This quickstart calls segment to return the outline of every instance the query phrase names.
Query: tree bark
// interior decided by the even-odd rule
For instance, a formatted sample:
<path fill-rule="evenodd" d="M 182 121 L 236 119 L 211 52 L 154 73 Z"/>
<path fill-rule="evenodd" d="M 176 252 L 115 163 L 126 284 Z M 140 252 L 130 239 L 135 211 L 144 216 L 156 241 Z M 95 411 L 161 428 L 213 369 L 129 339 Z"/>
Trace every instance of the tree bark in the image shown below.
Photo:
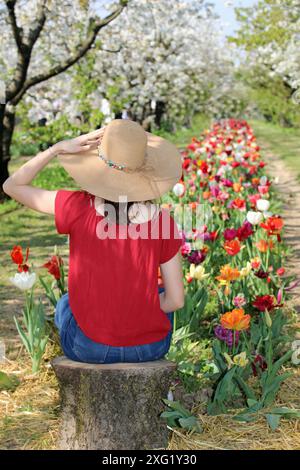
<path fill-rule="evenodd" d="M 51 363 L 60 384 L 61 410 L 61 423 L 59 441 L 58 445 L 60 449 L 71 450 L 79 449 L 88 450 L 134 450 L 166 448 L 168 444 L 169 432 L 165 420 L 159 417 L 165 408 L 162 398 L 167 398 L 167 394 L 172 381 L 176 376 L 176 363 L 164 360 L 135 363 L 93 364 L 74 362 L 63 356 L 55 358 Z"/>
<path fill-rule="evenodd" d="M 4 200 L 9 198 L 4 192 L 2 188 L 3 183 L 7 179 L 9 175 L 8 171 L 9 155 L 9 146 L 8 148 L 9 140 L 9 135 L 4 124 L 5 120 L 7 124 L 10 122 L 6 112 L 6 108 L 5 104 L 0 104 L 0 182 L 1 186 L 0 195 L 0 200 Z M 7 152 L 8 149 L 8 154 Z"/>
<path fill-rule="evenodd" d="M 155 113 L 155 125 L 160 128 L 162 119 L 165 109 L 165 103 L 162 101 L 158 101 L 156 102 Z"/>

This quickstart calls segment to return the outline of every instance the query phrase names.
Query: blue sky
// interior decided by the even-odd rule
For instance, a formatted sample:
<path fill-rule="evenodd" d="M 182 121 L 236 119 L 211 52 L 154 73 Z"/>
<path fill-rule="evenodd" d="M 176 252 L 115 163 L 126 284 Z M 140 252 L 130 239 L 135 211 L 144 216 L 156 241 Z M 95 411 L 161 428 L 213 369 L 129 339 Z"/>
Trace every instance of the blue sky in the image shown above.
<path fill-rule="evenodd" d="M 238 28 L 238 24 L 235 18 L 234 7 L 238 7 L 240 6 L 245 7 L 252 6 L 257 3 L 257 0 L 207 0 L 211 3 L 215 5 L 215 10 L 219 15 L 223 22 L 227 24 L 224 25 L 224 36 L 231 34 Z M 113 0 L 106 0 L 101 4 L 109 4 Z M 98 10 L 105 16 L 103 8 Z M 94 0 L 96 4 L 98 0 Z"/>
<path fill-rule="evenodd" d="M 235 18 L 234 7 L 245 7 L 252 6 L 257 3 L 257 0 L 233 0 L 229 1 L 223 0 L 210 0 L 215 6 L 215 10 L 226 24 L 224 28 L 224 36 L 230 34 L 234 33 L 235 30 L 238 29 L 238 24 Z M 225 4 L 229 4 L 231 6 L 226 7 Z"/>

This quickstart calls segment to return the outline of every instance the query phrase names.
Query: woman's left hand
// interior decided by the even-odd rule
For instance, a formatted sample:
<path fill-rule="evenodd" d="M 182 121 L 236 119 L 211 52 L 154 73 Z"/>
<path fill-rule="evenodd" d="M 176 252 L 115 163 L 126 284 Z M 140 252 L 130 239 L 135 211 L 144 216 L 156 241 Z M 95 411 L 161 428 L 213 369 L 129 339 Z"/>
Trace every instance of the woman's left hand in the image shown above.
<path fill-rule="evenodd" d="M 101 128 L 86 134 L 84 134 L 75 138 L 61 141 L 53 145 L 56 149 L 57 153 L 61 154 L 78 153 L 97 148 L 100 144 L 105 130 L 105 126 Z"/>

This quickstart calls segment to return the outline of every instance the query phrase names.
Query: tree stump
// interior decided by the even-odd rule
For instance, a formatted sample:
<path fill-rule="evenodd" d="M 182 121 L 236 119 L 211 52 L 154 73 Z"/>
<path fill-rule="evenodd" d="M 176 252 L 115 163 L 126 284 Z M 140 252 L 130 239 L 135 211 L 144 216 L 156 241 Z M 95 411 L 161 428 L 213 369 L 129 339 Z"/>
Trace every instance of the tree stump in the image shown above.
<path fill-rule="evenodd" d="M 94 364 L 75 362 L 63 356 L 50 361 L 59 382 L 61 403 L 61 424 L 59 442 L 59 449 L 112 450 L 158 449 L 166 448 L 168 444 L 169 432 L 165 421 L 159 415 L 166 408 L 161 398 L 166 398 L 170 385 L 176 374 L 176 363 L 162 359 L 154 361 L 134 363 Z"/>

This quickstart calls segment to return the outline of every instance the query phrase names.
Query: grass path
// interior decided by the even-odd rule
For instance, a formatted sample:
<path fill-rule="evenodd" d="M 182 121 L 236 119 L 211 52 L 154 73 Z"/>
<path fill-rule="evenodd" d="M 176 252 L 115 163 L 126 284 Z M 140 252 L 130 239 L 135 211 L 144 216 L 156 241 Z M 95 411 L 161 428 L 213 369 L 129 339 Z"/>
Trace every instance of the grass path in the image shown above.
<path fill-rule="evenodd" d="M 254 120 L 249 122 L 252 127 L 257 138 L 262 151 L 263 156 L 268 165 L 267 170 L 277 181 L 276 186 L 281 197 L 282 205 L 282 213 L 285 223 L 285 233 L 284 237 L 287 244 L 291 251 L 288 261 L 288 270 L 290 274 L 299 275 L 300 253 L 300 130 L 292 129 L 284 129 L 279 126 Z M 295 309 L 300 313 L 300 285 L 293 290 L 293 301 Z"/>
<path fill-rule="evenodd" d="M 284 169 L 289 169 L 293 172 L 293 176 L 300 180 L 300 129 L 284 128 L 270 123 L 254 120 L 248 120 L 249 124 L 253 127 L 256 136 L 261 144 L 271 152 L 279 157 L 283 162 L 285 164 Z"/>

